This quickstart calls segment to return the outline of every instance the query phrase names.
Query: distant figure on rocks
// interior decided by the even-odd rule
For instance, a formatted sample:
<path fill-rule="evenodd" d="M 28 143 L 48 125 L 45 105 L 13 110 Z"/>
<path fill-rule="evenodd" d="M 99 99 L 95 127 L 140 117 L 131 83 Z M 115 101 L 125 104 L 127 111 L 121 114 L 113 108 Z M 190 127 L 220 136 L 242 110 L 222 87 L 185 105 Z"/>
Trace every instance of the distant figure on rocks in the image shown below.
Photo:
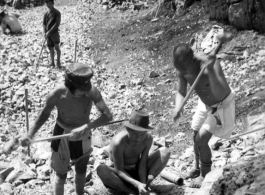
<path fill-rule="evenodd" d="M 124 121 L 125 129 L 123 130 L 112 138 L 109 150 L 109 157 L 113 165 L 109 166 L 102 164 L 98 166 L 97 173 L 100 178 L 106 187 L 112 189 L 131 195 L 134 194 L 148 194 L 150 184 L 154 179 L 164 168 L 169 160 L 170 154 L 169 150 L 164 147 L 161 148 L 151 154 L 149 152 L 153 142 L 153 137 L 147 132 L 153 129 L 153 128 L 149 126 L 149 118 L 148 114 L 142 111 L 134 111 L 131 115 L 129 121 Z M 131 188 L 137 189 L 138 193 L 134 192 Z"/>
<path fill-rule="evenodd" d="M 175 122 L 180 117 L 181 113 L 180 106 L 187 92 L 187 86 L 188 84 L 192 85 L 197 77 L 202 67 L 206 64 L 208 64 L 207 68 L 205 69 L 196 86 L 195 87 L 195 91 L 199 97 L 197 109 L 193 117 L 191 127 L 194 131 L 194 146 L 195 164 L 193 169 L 191 169 L 186 178 L 196 178 L 190 187 L 200 188 L 201 185 L 207 173 L 211 172 L 211 167 L 212 163 L 211 159 L 212 155 L 208 143 L 212 135 L 229 140 L 235 125 L 235 92 L 229 87 L 223 71 L 220 65 L 220 61 L 215 56 L 217 50 L 216 50 L 209 54 L 199 53 L 194 53 L 188 44 L 180 44 L 174 47 L 173 56 L 173 60 L 174 66 L 177 70 L 178 86 L 175 103 L 175 108 L 173 112 L 173 118 Z M 226 41 L 233 37 L 226 33 L 218 35 L 220 40 Z"/>
<path fill-rule="evenodd" d="M 51 159 L 51 166 L 55 172 L 54 185 L 54 195 L 64 195 L 64 186 L 70 166 L 70 161 L 74 162 L 75 168 L 75 187 L 76 195 L 83 195 L 86 176 L 87 166 L 92 149 L 91 144 L 91 129 L 107 124 L 112 118 L 112 114 L 102 98 L 100 91 L 90 83 L 94 72 L 87 65 L 79 63 L 73 63 L 66 67 L 64 84 L 60 84 L 48 94 L 46 102 L 44 107 L 39 114 L 29 132 L 19 139 L 22 146 L 27 146 L 33 137 L 41 127 L 48 119 L 52 111 L 56 106 L 57 110 L 57 118 L 53 132 L 53 136 L 71 133 L 69 138 L 54 140 L 51 143 L 52 154 Z M 100 117 L 93 121 L 90 121 L 90 116 L 91 110 L 93 103 L 101 113 Z"/>
<path fill-rule="evenodd" d="M 60 40 L 59 31 L 59 27 L 61 20 L 61 14 L 58 10 L 54 8 L 54 0 L 45 0 L 46 5 L 48 9 L 48 11 L 44 14 L 43 23 L 43 28 L 47 41 L 47 45 L 49 49 L 50 53 L 51 61 L 50 67 L 55 67 L 54 58 L 54 49 L 56 50 L 57 54 L 57 65 L 56 63 L 57 68 L 61 68 L 60 58 L 61 54 L 60 48 L 59 46 Z"/>
<path fill-rule="evenodd" d="M 5 10 L 0 13 L 0 22 L 2 29 L 3 33 L 6 34 L 7 34 L 7 29 L 8 29 L 10 34 L 22 33 L 22 27 L 18 19 L 19 17 L 19 15 L 11 13 L 7 13 Z"/>

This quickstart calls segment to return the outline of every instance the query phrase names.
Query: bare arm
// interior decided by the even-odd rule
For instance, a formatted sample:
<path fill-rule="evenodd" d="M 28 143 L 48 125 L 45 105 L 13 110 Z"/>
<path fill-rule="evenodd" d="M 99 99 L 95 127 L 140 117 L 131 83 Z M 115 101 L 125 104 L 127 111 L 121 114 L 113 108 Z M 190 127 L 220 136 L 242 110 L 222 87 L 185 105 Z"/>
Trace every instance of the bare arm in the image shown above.
<path fill-rule="evenodd" d="M 148 160 L 148 156 L 150 149 L 152 145 L 153 139 L 149 134 L 148 137 L 146 137 L 147 142 L 146 147 L 142 153 L 141 156 L 139 164 L 138 175 L 139 173 L 140 182 L 144 183 L 145 185 L 147 182 L 147 170 Z"/>
<path fill-rule="evenodd" d="M 132 178 L 124 169 L 124 158 L 123 154 L 124 152 L 124 148 L 121 140 L 120 142 L 113 140 L 111 144 L 112 149 L 113 153 L 113 159 L 115 171 L 120 178 L 125 181 L 131 184 L 137 188 L 140 183 L 140 182 Z"/>
<path fill-rule="evenodd" d="M 55 106 L 58 99 L 57 91 L 56 89 L 50 93 L 47 97 L 46 102 L 44 107 L 39 114 L 32 127 L 28 133 L 28 135 L 31 139 L 32 138 L 46 121 L 49 117 L 51 112 Z"/>

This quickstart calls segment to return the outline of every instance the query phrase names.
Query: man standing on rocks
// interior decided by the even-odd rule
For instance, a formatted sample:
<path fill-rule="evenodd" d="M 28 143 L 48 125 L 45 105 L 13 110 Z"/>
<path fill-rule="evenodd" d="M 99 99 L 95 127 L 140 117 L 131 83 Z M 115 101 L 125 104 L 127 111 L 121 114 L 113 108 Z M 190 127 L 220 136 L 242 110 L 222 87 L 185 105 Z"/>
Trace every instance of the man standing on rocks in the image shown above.
<path fill-rule="evenodd" d="M 2 29 L 3 33 L 6 34 L 7 34 L 6 30 L 8 29 L 10 34 L 19 33 L 21 33 L 22 29 L 22 27 L 18 19 L 19 16 L 15 14 L 9 13 L 5 13 L 7 12 L 4 11 L 0 12 L 0 22 Z"/>
<path fill-rule="evenodd" d="M 51 160 L 51 166 L 56 173 L 54 181 L 54 195 L 64 195 L 64 184 L 66 180 L 69 169 L 70 160 L 75 163 L 75 185 L 76 195 L 83 195 L 86 175 L 87 165 L 92 150 L 91 145 L 91 129 L 107 124 L 112 118 L 112 114 L 102 98 L 99 90 L 91 84 L 91 79 L 93 75 L 93 70 L 84 64 L 78 63 L 74 63 L 65 68 L 65 83 L 57 86 L 54 90 L 49 93 L 44 107 L 38 116 L 29 132 L 24 136 L 20 140 L 22 146 L 27 146 L 33 137 L 49 117 L 52 110 L 56 107 L 57 109 L 57 120 L 53 132 L 53 136 L 71 133 L 70 138 L 59 139 L 51 142 L 52 153 Z M 102 115 L 92 123 L 89 117 L 93 102 Z"/>
<path fill-rule="evenodd" d="M 147 132 L 153 129 L 153 128 L 149 126 L 149 118 L 148 114 L 142 111 L 134 111 L 131 115 L 129 121 L 125 121 L 124 124 L 126 128 L 112 138 L 109 150 L 109 157 L 113 165 L 109 167 L 103 164 L 99 165 L 96 172 L 106 187 L 131 195 L 136 194 L 129 187 L 133 187 L 137 189 L 139 194 L 148 194 L 148 188 L 150 184 L 154 179 L 164 168 L 169 160 L 170 154 L 169 150 L 167 148 L 163 147 L 149 155 L 149 152 L 153 142 L 153 137 Z"/>
<path fill-rule="evenodd" d="M 57 68 L 61 68 L 60 59 L 61 53 L 59 45 L 60 41 L 59 31 L 59 27 L 61 20 L 61 14 L 58 10 L 54 8 L 54 0 L 45 0 L 46 5 L 48 9 L 48 11 L 44 14 L 43 23 L 43 28 L 45 36 L 45 37 L 47 40 L 47 45 L 49 49 L 50 53 L 51 61 L 50 67 L 55 67 L 54 58 L 54 49 L 56 50 L 57 54 Z"/>
<path fill-rule="evenodd" d="M 192 85 L 197 77 L 202 68 L 206 64 L 208 64 L 197 84 L 194 88 L 199 97 L 197 109 L 193 117 L 191 128 L 194 130 L 194 143 L 195 165 L 193 169 L 188 174 L 186 178 L 196 178 L 190 187 L 200 188 L 201 185 L 207 173 L 211 172 L 211 167 L 212 163 L 211 159 L 212 155 L 208 143 L 212 135 L 225 139 L 229 139 L 234 128 L 235 122 L 235 92 L 229 87 L 219 61 L 216 57 L 217 48 L 211 53 L 207 55 L 202 53 L 194 53 L 188 44 L 180 44 L 174 48 L 173 55 L 173 60 L 174 66 L 177 70 L 178 86 L 178 90 L 176 97 L 175 108 L 173 112 L 173 118 L 175 122 L 180 117 L 181 113 L 180 107 L 187 92 L 187 84 Z M 232 38 L 231 34 L 221 34 L 216 36 L 222 43 Z"/>

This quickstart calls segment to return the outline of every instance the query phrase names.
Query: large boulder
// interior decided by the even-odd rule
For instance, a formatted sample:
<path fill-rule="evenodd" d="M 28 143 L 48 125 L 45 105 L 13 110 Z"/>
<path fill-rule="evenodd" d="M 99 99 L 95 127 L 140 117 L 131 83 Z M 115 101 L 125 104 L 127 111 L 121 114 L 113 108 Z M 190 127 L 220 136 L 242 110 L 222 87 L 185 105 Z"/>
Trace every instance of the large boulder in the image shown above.
<path fill-rule="evenodd" d="M 265 1 L 255 0 L 202 0 L 202 4 L 207 13 L 209 13 L 210 19 L 224 22 L 228 22 L 235 27 L 240 30 L 256 30 L 261 32 L 265 32 Z"/>

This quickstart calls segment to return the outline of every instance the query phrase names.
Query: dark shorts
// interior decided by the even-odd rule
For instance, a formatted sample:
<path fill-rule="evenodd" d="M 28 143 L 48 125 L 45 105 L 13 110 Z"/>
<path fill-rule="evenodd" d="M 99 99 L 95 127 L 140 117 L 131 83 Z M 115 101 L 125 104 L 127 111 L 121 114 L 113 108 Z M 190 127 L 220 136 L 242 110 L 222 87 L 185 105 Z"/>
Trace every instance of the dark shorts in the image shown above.
<path fill-rule="evenodd" d="M 54 32 L 47 38 L 47 46 L 49 47 L 53 47 L 58 44 L 60 43 L 60 36 L 58 31 Z"/>
<path fill-rule="evenodd" d="M 79 160 L 84 159 L 83 157 L 90 155 L 93 149 L 91 147 L 91 141 L 90 137 L 79 141 L 71 141 L 67 138 L 63 139 L 53 140 L 51 143 L 52 152 L 51 163 L 51 167 L 58 173 L 64 174 L 65 173 L 69 170 L 69 167 L 70 161 L 75 162 Z M 54 136 L 61 135 L 63 134 L 65 130 L 56 123 L 53 133 Z"/>

